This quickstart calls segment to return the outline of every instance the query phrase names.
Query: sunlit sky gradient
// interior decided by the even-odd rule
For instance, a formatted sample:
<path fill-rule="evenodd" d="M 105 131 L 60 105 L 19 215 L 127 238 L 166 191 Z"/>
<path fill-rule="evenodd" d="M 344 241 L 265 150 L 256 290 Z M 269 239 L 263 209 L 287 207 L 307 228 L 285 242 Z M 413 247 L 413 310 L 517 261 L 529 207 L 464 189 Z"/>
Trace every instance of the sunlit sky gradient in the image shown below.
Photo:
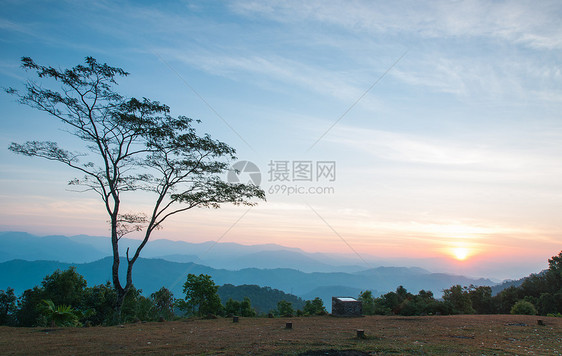
<path fill-rule="evenodd" d="M 558 1 L 429 1 L 174 1 L 158 3 L 126 1 L 1 1 L 0 28 L 0 86 L 21 88 L 30 75 L 19 67 L 19 58 L 29 56 L 41 64 L 65 67 L 80 64 L 87 55 L 132 73 L 118 87 L 124 95 L 156 99 L 171 106 L 174 115 L 184 114 L 203 121 L 199 129 L 237 148 L 239 159 L 252 161 L 261 168 L 263 189 L 274 189 L 277 182 L 269 182 L 269 161 L 336 161 L 335 182 L 288 182 L 288 186 L 333 187 L 331 194 L 268 195 L 267 202 L 249 210 L 243 207 L 191 211 L 170 221 L 154 237 L 197 242 L 212 240 L 249 244 L 276 243 L 309 251 L 358 253 L 366 259 L 372 255 L 394 263 L 496 278 L 517 278 L 546 267 L 546 260 L 562 250 L 562 3 Z M 13 97 L 0 93 L 1 116 L 0 145 L 0 228 L 40 234 L 75 234 L 108 235 L 107 218 L 96 196 L 71 192 L 65 184 L 75 173 L 54 163 L 17 156 L 7 150 L 11 141 L 56 140 L 72 148 L 77 146 L 53 119 L 16 103 Z M 148 206 L 148 196 L 131 196 L 125 210 L 136 211 Z"/>

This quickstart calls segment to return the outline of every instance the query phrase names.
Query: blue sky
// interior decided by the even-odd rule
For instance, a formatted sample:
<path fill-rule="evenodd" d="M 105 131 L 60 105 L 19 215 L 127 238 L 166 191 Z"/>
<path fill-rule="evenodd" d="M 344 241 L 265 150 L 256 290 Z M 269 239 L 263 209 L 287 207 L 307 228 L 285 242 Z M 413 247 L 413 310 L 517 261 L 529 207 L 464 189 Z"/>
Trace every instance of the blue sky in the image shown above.
<path fill-rule="evenodd" d="M 3 1 L 0 19 L 0 84 L 20 88 L 31 75 L 19 68 L 19 58 L 29 56 L 42 64 L 64 67 L 77 65 L 87 55 L 132 73 L 118 87 L 127 96 L 146 97 L 168 103 L 175 115 L 184 114 L 203 121 L 199 129 L 237 148 L 239 159 L 252 161 L 261 168 L 263 189 L 272 192 L 282 187 L 329 188 L 327 194 L 268 194 L 268 201 L 250 210 L 230 206 L 217 211 L 193 211 L 169 222 L 157 237 L 191 241 L 217 240 L 250 244 L 277 243 L 307 250 L 353 253 L 348 245 L 362 255 L 401 259 L 433 259 L 423 267 L 446 268 L 463 273 L 499 277 L 518 277 L 545 267 L 547 258 L 558 253 L 562 244 L 560 212 L 562 207 L 562 24 L 562 4 L 557 1 L 436 1 L 432 2 L 322 1 L 171 1 L 167 2 Z M 6 149 L 12 141 L 52 139 L 76 147 L 56 122 L 15 102 L 13 98 L 0 93 L 1 228 L 43 233 L 107 235 L 106 218 L 97 197 L 68 191 L 66 182 L 75 175 L 57 165 L 16 156 Z M 269 161 L 336 161 L 336 181 L 268 182 Z M 147 196 L 133 196 L 128 207 L 132 211 L 147 208 Z M 461 262 L 450 259 L 461 249 L 469 256 Z"/>

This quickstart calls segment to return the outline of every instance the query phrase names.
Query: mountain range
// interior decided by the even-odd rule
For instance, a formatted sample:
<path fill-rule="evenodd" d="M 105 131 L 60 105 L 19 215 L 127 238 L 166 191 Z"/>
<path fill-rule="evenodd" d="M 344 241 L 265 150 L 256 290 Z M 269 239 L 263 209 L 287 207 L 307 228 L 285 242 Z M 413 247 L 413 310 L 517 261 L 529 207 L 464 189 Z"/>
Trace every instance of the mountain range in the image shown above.
<path fill-rule="evenodd" d="M 333 272 L 338 271 L 351 272 L 363 270 L 370 266 L 356 264 L 357 256 L 334 255 L 315 253 L 307 253 L 299 249 L 273 244 L 265 244 L 248 246 L 234 243 L 218 243 L 212 242 L 194 243 L 159 239 L 150 241 L 142 251 L 142 258 L 159 258 L 174 262 L 191 262 L 220 269 L 238 270 L 245 268 L 288 268 L 295 269 L 305 272 Z M 41 237 L 22 232 L 0 232 L 0 262 L 16 259 L 20 259 L 29 261 L 44 260 L 56 261 L 68 263 L 83 263 L 92 262 L 112 255 L 111 245 L 108 237 L 90 236 L 86 235 L 66 236 L 55 235 Z M 135 248 L 140 244 L 140 240 L 122 238 L 120 242 L 120 251 L 122 256 L 128 247 Z"/>
<path fill-rule="evenodd" d="M 317 259 L 321 254 L 307 254 L 300 250 L 271 244 L 248 246 L 230 243 L 219 244 L 210 242 L 198 244 L 165 240 L 156 240 L 147 244 L 142 256 L 135 265 L 133 278 L 136 287 L 141 289 L 147 295 L 165 286 L 177 296 L 182 296 L 182 287 L 188 273 L 210 275 L 217 285 L 254 285 L 271 287 L 301 297 L 307 301 L 319 296 L 330 306 L 332 296 L 357 296 L 362 290 L 371 290 L 376 295 L 394 290 L 401 285 L 411 292 L 416 293 L 421 289 L 430 290 L 437 296 L 441 296 L 443 290 L 456 284 L 467 285 L 494 285 L 494 281 L 443 273 L 433 273 L 417 267 L 390 267 L 362 268 L 358 265 L 332 264 L 344 261 L 329 256 L 324 260 Z M 104 283 L 111 280 L 110 269 L 112 260 L 108 251 L 110 246 L 108 238 L 81 235 L 72 237 L 58 236 L 39 237 L 24 233 L 0 232 L 0 289 L 14 288 L 17 294 L 40 283 L 44 277 L 58 269 L 63 270 L 76 265 L 77 272 L 84 276 L 90 286 Z M 127 240 L 123 245 L 139 243 L 135 240 Z"/>
<path fill-rule="evenodd" d="M 223 269 L 217 269 L 192 263 L 183 263 L 167 261 L 162 259 L 148 259 L 140 258 L 135 265 L 133 278 L 136 287 L 141 289 L 145 294 L 149 294 L 165 286 L 177 296 L 182 296 L 182 287 L 188 273 L 210 275 L 217 285 L 231 284 L 236 285 L 246 284 L 271 287 L 307 299 L 312 299 L 317 296 L 329 302 L 334 295 L 346 295 L 357 296 L 361 290 L 373 290 L 375 294 L 395 290 L 397 286 L 402 285 L 408 290 L 416 293 L 421 289 L 433 291 L 436 296 L 441 295 L 442 290 L 456 284 L 494 285 L 493 281 L 438 273 L 430 273 L 421 269 L 398 267 L 381 267 L 354 273 L 338 272 L 320 272 L 308 273 L 291 269 L 263 269 L 251 268 L 234 271 Z M 63 270 L 75 265 L 78 273 L 84 276 L 90 286 L 104 283 L 111 280 L 111 256 L 97 261 L 81 264 L 73 264 L 51 261 L 35 261 L 13 260 L 0 263 L 0 289 L 13 288 L 17 294 L 40 283 L 44 277 L 58 269 Z"/>

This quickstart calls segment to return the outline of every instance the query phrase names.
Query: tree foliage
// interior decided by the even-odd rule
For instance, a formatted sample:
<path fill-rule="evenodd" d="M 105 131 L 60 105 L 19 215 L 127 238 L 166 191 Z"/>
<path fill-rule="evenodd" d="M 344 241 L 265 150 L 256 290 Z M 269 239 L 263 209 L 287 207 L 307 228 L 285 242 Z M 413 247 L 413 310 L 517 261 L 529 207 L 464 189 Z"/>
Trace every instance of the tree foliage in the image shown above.
<path fill-rule="evenodd" d="M 242 301 L 246 296 L 251 300 L 252 308 L 254 308 L 258 314 L 266 314 L 276 309 L 279 301 L 284 300 L 290 302 L 295 309 L 304 309 L 305 301 L 298 297 L 270 287 L 261 287 L 257 285 L 245 285 L 235 286 L 231 284 L 227 284 L 220 286 L 218 292 L 222 302 L 226 304 L 230 298 L 236 301 Z"/>
<path fill-rule="evenodd" d="M 494 313 L 495 309 L 495 304 L 492 298 L 492 291 L 491 287 L 487 286 L 478 286 L 471 285 L 468 289 L 468 296 L 471 301 L 471 305 L 474 310 L 476 314 L 487 314 Z"/>
<path fill-rule="evenodd" d="M 284 317 L 290 317 L 294 316 L 295 312 L 294 307 L 293 309 L 292 303 L 289 302 L 284 300 L 282 300 L 278 302 L 276 311 L 275 312 L 276 315 Z"/>
<path fill-rule="evenodd" d="M 53 324 L 61 326 L 96 325 L 114 325 L 121 322 L 154 321 L 161 319 L 168 320 L 174 318 L 174 297 L 165 287 L 154 293 L 148 298 L 142 295 L 142 291 L 132 287 L 126 298 L 119 314 L 115 307 L 117 293 L 110 283 L 89 287 L 83 277 L 76 272 L 75 268 L 71 267 L 64 271 L 58 270 L 44 278 L 41 285 L 24 291 L 18 301 L 17 310 L 12 303 L 11 310 L 13 322 L 7 324 L 22 326 L 47 326 Z M 0 302 L 2 302 L 2 291 L 0 291 Z M 7 295 L 13 295 L 13 291 Z"/>
<path fill-rule="evenodd" d="M 160 319 L 169 320 L 173 319 L 174 315 L 175 299 L 172 292 L 163 286 L 161 289 L 151 294 L 150 297 L 153 305 L 152 310 L 155 319 Z"/>
<path fill-rule="evenodd" d="M 399 286 L 396 291 L 387 293 L 377 298 L 373 298 L 371 291 L 362 292 L 358 299 L 367 303 L 367 309 L 364 308 L 364 314 L 391 315 L 395 314 L 408 316 L 415 315 L 424 315 L 445 314 L 449 313 L 444 303 L 435 299 L 431 291 L 420 290 L 417 295 L 408 292 L 403 286 Z"/>
<path fill-rule="evenodd" d="M 17 298 L 12 288 L 7 288 L 6 291 L 0 289 L 0 325 L 15 325 L 16 320 L 17 303 L 16 305 Z"/>
<path fill-rule="evenodd" d="M 250 297 L 244 297 L 243 301 L 237 301 L 230 298 L 227 302 L 225 306 L 225 313 L 228 315 L 233 315 L 245 317 L 253 317 L 257 315 L 256 310 L 252 307 Z"/>
<path fill-rule="evenodd" d="M 496 295 L 492 295 L 493 288 L 486 286 L 464 286 L 456 285 L 444 290 L 443 300 L 436 300 L 431 292 L 422 290 L 415 296 L 401 286 L 394 292 L 387 293 L 377 298 L 373 298 L 372 293 L 368 291 L 363 292 L 358 296 L 363 305 L 364 314 L 377 314 L 386 315 L 390 314 L 409 315 L 455 314 L 470 314 L 474 313 L 483 314 L 509 314 L 515 309 L 516 313 L 529 312 L 537 313 L 541 315 L 555 315 L 562 312 L 562 253 L 549 259 L 549 269 L 526 278 L 517 286 L 504 283 L 504 285 L 511 285 Z M 534 309 L 530 308 L 530 304 Z"/>
<path fill-rule="evenodd" d="M 363 314 L 368 315 L 374 315 L 375 313 L 375 299 L 372 294 L 372 291 L 368 290 L 361 292 L 358 298 L 359 301 L 361 301 L 362 305 Z"/>
<path fill-rule="evenodd" d="M 211 138 L 208 134 L 198 135 L 195 129 L 193 120 L 185 116 L 174 117 L 170 115 L 170 108 L 160 102 L 148 99 L 127 98 L 116 92 L 117 79 L 129 75 L 123 69 L 99 63 L 93 57 L 87 57 L 84 64 L 68 69 L 59 69 L 49 66 L 38 65 L 29 56 L 21 59 L 23 68 L 34 71 L 41 83 L 28 81 L 24 93 L 10 87 L 7 92 L 17 97 L 21 103 L 48 114 L 52 118 L 62 123 L 65 130 L 83 142 L 82 150 L 77 151 L 61 147 L 54 141 L 30 141 L 22 144 L 12 143 L 9 150 L 24 155 L 59 162 L 77 171 L 82 177 L 70 180 L 69 184 L 98 194 L 109 217 L 113 255 L 112 281 L 117 294 L 116 308 L 121 309 L 126 293 L 133 287 L 132 276 L 133 266 L 154 231 L 161 228 L 168 217 L 196 207 L 218 208 L 224 203 L 253 205 L 252 198 L 264 199 L 265 193 L 256 185 L 226 183 L 219 178 L 229 169 L 231 160 L 235 159 L 235 150 L 226 144 Z M 118 273 L 120 261 L 119 241 L 125 234 L 142 230 L 143 238 L 141 244 L 131 254 L 126 250 L 127 268 L 125 283 L 121 281 Z M 142 191 L 152 193 L 154 197 L 151 210 L 146 211 L 123 213 L 124 193 Z"/>
<path fill-rule="evenodd" d="M 527 301 L 523 300 L 519 300 L 519 301 L 515 303 L 510 312 L 511 314 L 528 315 L 536 315 L 537 313 L 535 306 L 531 303 Z"/>
<path fill-rule="evenodd" d="M 116 300 L 117 294 L 115 290 L 109 282 L 91 287 L 85 288 L 83 299 L 81 305 L 81 310 L 92 310 L 94 311 L 83 320 L 84 323 L 94 325 L 113 325 L 119 322 L 116 310 Z"/>
<path fill-rule="evenodd" d="M 63 271 L 57 270 L 53 273 L 45 277 L 41 283 L 43 292 L 48 300 L 51 300 L 56 305 L 66 305 L 78 307 L 83 299 L 87 283 L 83 276 L 76 272 L 76 267 L 72 266 Z"/>
<path fill-rule="evenodd" d="M 530 303 L 535 307 L 538 314 L 543 315 L 554 314 L 562 312 L 562 251 L 557 255 L 548 260 L 550 268 L 537 274 L 533 274 L 525 279 L 519 287 L 511 287 L 503 290 L 493 299 L 496 301 L 497 309 L 502 313 L 510 313 L 512 308 L 522 299 Z"/>
<path fill-rule="evenodd" d="M 43 279 L 41 285 L 25 291 L 19 299 L 19 307 L 16 313 L 17 323 L 23 326 L 46 325 L 48 313 L 46 315 L 44 300 L 50 301 L 56 306 L 67 306 L 74 310 L 80 309 L 84 309 L 82 305 L 85 295 L 86 281 L 81 275 L 77 273 L 75 267 L 71 267 L 64 271 L 57 270 Z"/>
<path fill-rule="evenodd" d="M 313 300 L 307 300 L 303 309 L 304 315 L 311 316 L 325 315 L 328 313 L 327 312 L 324 306 L 322 299 L 318 297 L 317 297 Z"/>
<path fill-rule="evenodd" d="M 208 314 L 220 315 L 223 309 L 220 298 L 218 295 L 218 288 L 210 276 L 205 274 L 196 275 L 188 273 L 187 280 L 184 284 L 183 289 L 185 296 L 185 300 L 178 303 L 180 308 L 190 315 L 204 316 Z"/>
<path fill-rule="evenodd" d="M 452 310 L 452 314 L 471 314 L 476 313 L 472 306 L 472 302 L 469 294 L 469 290 L 467 287 L 463 287 L 459 285 L 455 285 L 445 290 L 444 289 L 443 300 L 451 306 Z"/>
<path fill-rule="evenodd" d="M 83 277 L 72 267 L 64 271 L 57 270 L 44 278 L 40 285 L 25 291 L 17 299 L 12 288 L 0 292 L 0 325 L 35 326 L 57 325 L 64 326 L 93 325 L 113 325 L 122 321 L 127 322 L 169 320 L 174 317 L 174 308 L 180 304 L 189 315 L 204 316 L 208 314 L 221 315 L 229 314 L 250 317 L 257 315 L 252 303 L 254 298 L 277 298 L 286 294 L 268 287 L 223 285 L 223 291 L 240 299 L 229 298 L 223 308 L 218 295 L 218 288 L 209 275 L 189 275 L 184 285 L 185 299 L 177 301 L 169 290 L 163 287 L 146 298 L 134 285 L 125 298 L 120 317 L 115 308 L 116 292 L 110 283 L 89 287 Z M 420 290 L 416 296 L 400 286 L 394 291 L 375 298 L 369 290 L 360 293 L 359 300 L 363 302 L 365 314 L 398 315 L 425 315 L 471 313 L 503 313 L 559 316 L 562 312 L 562 292 L 544 281 L 555 281 L 559 271 L 560 259 L 553 258 L 549 269 L 529 278 L 519 287 L 510 287 L 495 296 L 491 295 L 491 287 L 473 285 L 466 287 L 456 285 L 444 291 L 443 300 L 437 300 L 431 291 Z M 321 298 L 303 302 L 303 308 L 296 313 L 293 302 L 282 299 L 277 301 L 273 314 L 286 317 L 296 315 L 321 315 L 326 312 Z"/>
<path fill-rule="evenodd" d="M 81 325 L 79 321 L 81 314 L 68 305 L 61 305 L 55 306 L 52 300 L 43 300 L 43 303 L 41 312 L 45 319 L 47 324 L 54 326 L 77 326 Z"/>

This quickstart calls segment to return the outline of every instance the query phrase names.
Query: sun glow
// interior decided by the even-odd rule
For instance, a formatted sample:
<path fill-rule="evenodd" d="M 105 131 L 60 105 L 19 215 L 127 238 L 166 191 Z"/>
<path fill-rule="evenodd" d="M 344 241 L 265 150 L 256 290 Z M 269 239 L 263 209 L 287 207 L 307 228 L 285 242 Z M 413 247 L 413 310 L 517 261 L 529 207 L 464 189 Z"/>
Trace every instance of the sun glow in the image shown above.
<path fill-rule="evenodd" d="M 453 248 L 452 251 L 454 258 L 460 261 L 466 260 L 469 254 L 469 249 L 465 247 L 455 247 L 457 248 Z"/>

